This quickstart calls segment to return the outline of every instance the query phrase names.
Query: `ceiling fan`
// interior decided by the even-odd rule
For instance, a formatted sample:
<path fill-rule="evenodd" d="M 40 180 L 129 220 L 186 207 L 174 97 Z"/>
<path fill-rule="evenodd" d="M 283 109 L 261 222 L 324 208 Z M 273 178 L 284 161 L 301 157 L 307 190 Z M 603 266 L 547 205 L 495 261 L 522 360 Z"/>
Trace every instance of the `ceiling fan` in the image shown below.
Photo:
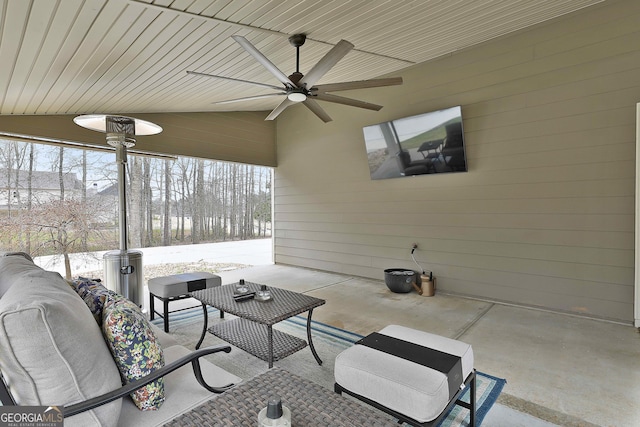
<path fill-rule="evenodd" d="M 355 46 L 344 39 L 339 42 L 304 75 L 299 70 L 300 48 L 306 41 L 306 34 L 296 34 L 288 38 L 290 43 L 296 48 L 296 71 L 288 76 L 278 69 L 275 65 L 244 37 L 236 35 L 231 37 L 239 44 L 282 83 L 283 87 L 240 79 L 191 71 L 187 71 L 188 74 L 218 78 L 242 83 L 246 83 L 279 91 L 274 93 L 263 94 L 217 102 L 219 104 L 243 101 L 285 95 L 284 99 L 264 120 L 273 120 L 288 107 L 297 103 L 302 103 L 325 123 L 333 120 L 315 100 L 330 102 L 377 111 L 383 106 L 327 93 L 329 92 L 386 86 L 402 84 L 402 77 L 376 79 L 319 85 L 314 84 L 323 76 Z"/>

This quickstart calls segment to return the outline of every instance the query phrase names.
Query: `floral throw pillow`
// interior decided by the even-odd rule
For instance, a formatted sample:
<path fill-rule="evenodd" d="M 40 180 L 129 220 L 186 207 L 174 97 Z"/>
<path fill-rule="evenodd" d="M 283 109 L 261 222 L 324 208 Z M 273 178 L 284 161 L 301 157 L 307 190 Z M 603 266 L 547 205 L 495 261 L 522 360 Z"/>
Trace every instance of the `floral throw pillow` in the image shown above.
<path fill-rule="evenodd" d="M 104 306 L 109 296 L 117 295 L 116 293 L 108 289 L 97 280 L 80 277 L 70 282 L 69 282 L 71 286 L 84 301 L 92 313 L 98 324 L 102 326 L 103 310 Z"/>
<path fill-rule="evenodd" d="M 137 305 L 125 298 L 117 294 L 109 297 L 104 307 L 102 327 L 104 336 L 110 349 L 125 384 L 133 380 L 141 378 L 164 366 L 164 357 L 161 347 L 146 318 Z M 162 378 L 138 389 L 130 395 L 137 407 L 142 411 L 159 409 L 165 399 L 164 388 L 164 379 Z"/>

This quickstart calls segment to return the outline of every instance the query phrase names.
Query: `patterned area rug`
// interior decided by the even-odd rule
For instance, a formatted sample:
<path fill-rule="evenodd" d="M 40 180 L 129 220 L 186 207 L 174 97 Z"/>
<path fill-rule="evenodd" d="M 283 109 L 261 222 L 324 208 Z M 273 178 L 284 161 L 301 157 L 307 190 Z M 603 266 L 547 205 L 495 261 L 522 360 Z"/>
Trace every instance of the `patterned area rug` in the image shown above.
<path fill-rule="evenodd" d="M 279 367 L 286 369 L 332 390 L 334 381 L 333 368 L 336 356 L 363 336 L 319 322 L 312 321 L 312 334 L 314 347 L 323 361 L 323 365 L 318 365 L 312 355 L 310 350 L 306 348 L 275 363 Z M 206 357 L 214 364 L 246 380 L 268 369 L 267 363 L 233 346 L 231 353 L 218 353 Z M 202 308 L 195 308 L 170 314 L 170 333 L 180 343 L 191 349 L 195 347 L 202 331 Z M 477 371 L 476 397 L 477 401 L 476 425 L 480 426 L 484 418 L 499 396 L 506 381 Z M 276 329 L 306 340 L 306 317 L 296 316 L 274 325 Z M 455 405 L 440 425 L 442 427 L 469 426 L 469 410 Z M 203 347 L 227 343 L 208 333 L 207 332 Z M 218 310 L 209 307 L 209 326 L 221 321 Z M 162 328 L 162 318 L 157 318 L 151 322 Z M 469 402 L 469 389 L 463 394 L 463 400 Z M 225 314 L 226 319 L 234 318 L 230 314 Z"/>

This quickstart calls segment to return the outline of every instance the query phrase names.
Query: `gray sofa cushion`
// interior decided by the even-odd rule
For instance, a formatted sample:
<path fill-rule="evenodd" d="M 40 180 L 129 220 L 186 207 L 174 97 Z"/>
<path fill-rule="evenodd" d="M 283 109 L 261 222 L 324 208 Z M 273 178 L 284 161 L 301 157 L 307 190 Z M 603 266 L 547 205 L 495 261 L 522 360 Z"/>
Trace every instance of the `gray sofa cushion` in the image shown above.
<path fill-rule="evenodd" d="M 19 405 L 66 405 L 79 402 L 121 387 L 120 375 L 103 338 L 99 327 L 85 304 L 59 274 L 42 270 L 24 257 L 0 257 L 0 285 L 9 288 L 0 299 L 0 368 L 14 398 Z M 90 411 L 65 419 L 65 426 L 90 426 L 95 425 L 116 426 L 120 413 L 121 399 Z"/>
<path fill-rule="evenodd" d="M 163 350 L 169 347 L 180 344 L 175 337 L 165 332 L 161 329 L 155 325 L 151 323 L 150 325 L 160 345 Z"/>

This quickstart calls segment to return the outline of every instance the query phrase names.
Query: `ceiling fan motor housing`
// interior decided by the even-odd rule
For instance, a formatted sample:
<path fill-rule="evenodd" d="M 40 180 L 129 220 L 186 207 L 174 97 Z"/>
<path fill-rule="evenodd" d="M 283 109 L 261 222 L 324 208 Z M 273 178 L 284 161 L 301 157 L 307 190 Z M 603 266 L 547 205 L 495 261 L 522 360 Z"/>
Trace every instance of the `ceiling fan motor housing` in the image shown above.
<path fill-rule="evenodd" d="M 288 39 L 291 45 L 292 45 L 297 48 L 305 44 L 306 38 L 306 34 L 302 33 L 300 34 L 295 34 L 289 37 Z"/>
<path fill-rule="evenodd" d="M 298 71 L 295 72 L 288 76 L 291 81 L 297 85 L 302 78 L 303 76 L 303 74 Z"/>

